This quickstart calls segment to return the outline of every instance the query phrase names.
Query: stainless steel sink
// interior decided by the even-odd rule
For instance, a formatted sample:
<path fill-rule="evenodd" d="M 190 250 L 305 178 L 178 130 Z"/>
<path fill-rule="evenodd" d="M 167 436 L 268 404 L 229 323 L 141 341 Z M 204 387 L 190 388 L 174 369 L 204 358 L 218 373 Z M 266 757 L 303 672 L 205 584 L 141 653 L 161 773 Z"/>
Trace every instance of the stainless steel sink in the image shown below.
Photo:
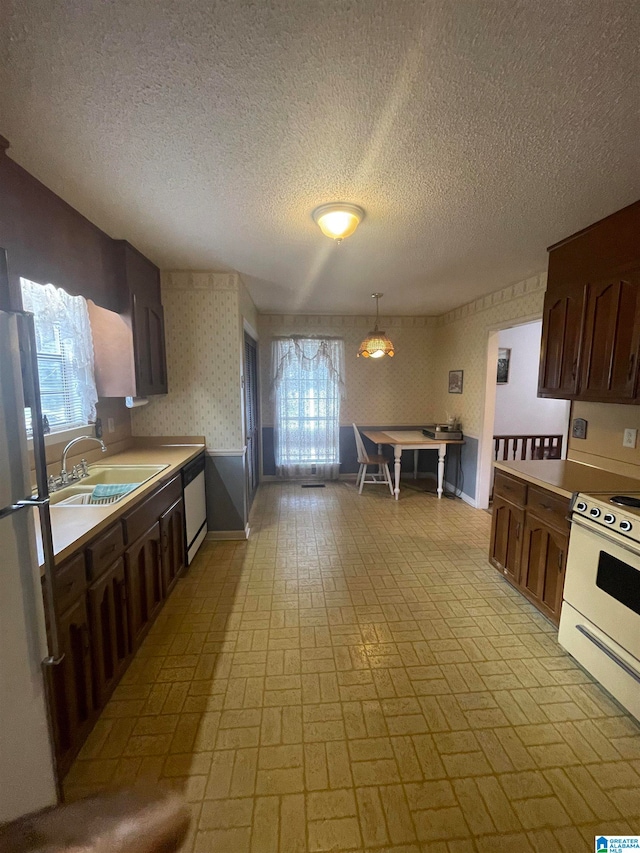
<path fill-rule="evenodd" d="M 136 484 L 138 488 L 151 478 L 168 467 L 168 464 L 156 465 L 90 465 L 88 476 L 50 494 L 50 502 L 52 506 L 70 508 L 81 507 L 101 507 L 115 503 L 135 491 L 134 489 L 121 495 L 99 500 L 92 500 L 94 488 L 99 485 Z"/>

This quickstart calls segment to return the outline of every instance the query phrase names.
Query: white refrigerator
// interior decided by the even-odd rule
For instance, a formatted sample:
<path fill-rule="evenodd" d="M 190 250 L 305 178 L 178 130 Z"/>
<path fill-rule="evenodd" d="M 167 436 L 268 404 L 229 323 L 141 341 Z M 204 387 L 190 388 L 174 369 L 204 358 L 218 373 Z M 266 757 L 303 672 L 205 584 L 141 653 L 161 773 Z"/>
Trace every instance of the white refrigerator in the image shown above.
<path fill-rule="evenodd" d="M 58 795 L 46 694 L 47 669 L 59 663 L 58 642 L 55 632 L 55 604 L 52 593 L 43 602 L 39 563 L 43 561 L 45 574 L 51 579 L 53 560 L 44 450 L 35 347 L 32 316 L 21 312 L 0 312 L 0 758 L 0 823 L 56 803 Z M 28 458 L 24 411 L 25 403 L 31 408 L 34 431 L 34 453 L 36 462 L 37 488 L 34 496 Z M 49 610 L 53 633 L 47 640 L 44 607 Z M 6 272 L 3 253 L 0 249 L 0 275 Z M 36 524 L 40 529 L 40 559 L 36 537 Z"/>

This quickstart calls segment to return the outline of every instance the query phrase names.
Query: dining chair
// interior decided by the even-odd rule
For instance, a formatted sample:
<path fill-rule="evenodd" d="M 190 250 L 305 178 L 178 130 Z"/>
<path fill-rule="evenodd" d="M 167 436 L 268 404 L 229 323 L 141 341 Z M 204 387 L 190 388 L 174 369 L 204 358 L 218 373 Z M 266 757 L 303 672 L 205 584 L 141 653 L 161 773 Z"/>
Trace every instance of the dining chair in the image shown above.
<path fill-rule="evenodd" d="M 393 497 L 394 492 L 390 473 L 388 460 L 384 455 L 367 453 L 365 446 L 359 431 L 355 423 L 352 423 L 354 432 L 357 450 L 357 458 L 360 466 L 356 481 L 356 486 L 359 487 L 359 493 L 361 495 L 364 483 L 387 484 Z M 367 466 L 377 466 L 379 470 L 375 473 L 367 474 Z"/>

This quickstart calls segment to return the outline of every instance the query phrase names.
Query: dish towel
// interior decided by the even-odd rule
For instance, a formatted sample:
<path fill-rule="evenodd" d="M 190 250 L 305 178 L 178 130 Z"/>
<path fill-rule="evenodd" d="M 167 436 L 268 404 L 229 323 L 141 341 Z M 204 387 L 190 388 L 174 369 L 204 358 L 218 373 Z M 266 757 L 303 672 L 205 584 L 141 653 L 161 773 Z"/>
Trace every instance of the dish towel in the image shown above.
<path fill-rule="evenodd" d="M 115 502 L 130 492 L 138 488 L 142 484 L 138 483 L 127 483 L 125 484 L 99 484 L 94 487 L 90 500 L 90 504 L 109 504 Z"/>

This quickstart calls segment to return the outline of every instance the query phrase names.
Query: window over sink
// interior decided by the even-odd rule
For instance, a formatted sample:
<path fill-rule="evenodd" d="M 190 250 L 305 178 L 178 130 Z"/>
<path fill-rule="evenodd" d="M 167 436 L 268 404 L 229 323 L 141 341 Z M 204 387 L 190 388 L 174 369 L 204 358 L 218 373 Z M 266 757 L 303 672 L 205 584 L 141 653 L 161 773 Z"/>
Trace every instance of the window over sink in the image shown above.
<path fill-rule="evenodd" d="M 72 296 L 62 289 L 50 284 L 43 285 L 21 278 L 23 309 L 34 314 L 39 379 L 42 410 L 52 432 L 56 432 L 86 425 L 95 421 L 97 396 L 94 372 L 94 355 L 92 335 L 86 299 L 81 296 Z M 28 408 L 25 412 L 27 431 L 31 434 L 31 413 Z"/>

